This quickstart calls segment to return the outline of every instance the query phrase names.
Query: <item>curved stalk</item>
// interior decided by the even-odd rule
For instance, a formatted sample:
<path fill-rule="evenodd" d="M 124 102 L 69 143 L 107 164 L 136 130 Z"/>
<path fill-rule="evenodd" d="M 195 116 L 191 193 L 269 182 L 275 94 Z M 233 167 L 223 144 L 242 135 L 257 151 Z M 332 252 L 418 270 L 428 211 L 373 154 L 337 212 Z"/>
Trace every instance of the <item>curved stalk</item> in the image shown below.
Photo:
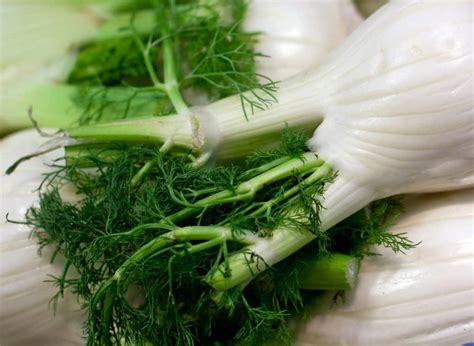
<path fill-rule="evenodd" d="M 274 229 L 271 237 L 261 238 L 254 244 L 246 247 L 242 252 L 229 256 L 229 267 L 232 271 L 232 276 L 226 278 L 222 273 L 223 267 L 210 272 L 206 280 L 212 287 L 219 291 L 227 290 L 251 279 L 263 271 L 291 255 L 316 238 L 311 230 L 296 231 L 283 225 Z M 360 185 L 352 180 L 348 180 L 343 177 L 339 176 L 328 188 L 324 194 L 323 207 L 320 214 L 321 222 L 320 228 L 323 232 L 342 220 L 377 198 L 376 193 L 371 189 Z"/>

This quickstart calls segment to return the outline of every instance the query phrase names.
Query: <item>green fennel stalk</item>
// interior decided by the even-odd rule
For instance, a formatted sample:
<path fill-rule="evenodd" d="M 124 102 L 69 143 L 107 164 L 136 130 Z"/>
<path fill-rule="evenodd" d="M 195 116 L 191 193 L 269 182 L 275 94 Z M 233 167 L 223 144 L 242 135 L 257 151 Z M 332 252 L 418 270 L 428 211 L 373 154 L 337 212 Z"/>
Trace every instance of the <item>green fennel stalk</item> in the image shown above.
<path fill-rule="evenodd" d="M 404 237 L 390 237 L 384 230 L 386 209 L 357 226 L 349 225 L 345 231 L 355 238 L 363 239 L 362 243 L 344 250 L 345 256 L 319 222 L 320 199 L 325 187 L 335 175 L 330 166 L 305 148 L 306 133 L 314 129 L 318 112 L 303 102 L 295 108 L 294 117 L 287 118 L 278 103 L 267 109 L 276 100 L 274 83 L 258 84 L 251 61 L 255 55 L 250 48 L 253 38 L 238 31 L 238 23 L 224 29 L 211 20 L 204 31 L 211 38 L 204 53 L 187 57 L 182 45 L 192 46 L 192 40 L 186 41 L 186 31 L 176 30 L 181 12 L 172 0 L 169 4 L 159 1 L 151 12 L 136 13 L 125 30 L 139 48 L 148 84 L 126 88 L 134 97 L 125 99 L 123 118 L 135 110 L 135 100 L 146 97 L 157 98 L 163 113 L 178 113 L 173 115 L 125 120 L 107 124 L 92 124 L 65 130 L 66 135 L 80 142 L 66 147 L 66 165 L 56 165 L 57 170 L 46 177 L 45 184 L 51 189 L 41 194 L 40 206 L 28 210 L 27 221 L 42 246 L 54 246 L 66 259 L 64 274 L 55 280 L 59 288 L 58 299 L 65 289 L 72 289 L 81 299 L 88 312 L 87 330 L 88 344 L 161 344 L 165 345 L 219 342 L 229 336 L 241 344 L 255 344 L 274 337 L 285 343 L 291 342 L 285 323 L 286 316 L 301 309 L 303 301 L 300 289 L 346 289 L 353 286 L 357 270 L 349 270 L 365 252 L 364 246 L 380 241 L 408 248 L 413 245 Z M 183 92 L 187 87 L 205 90 L 211 98 L 237 93 L 237 95 L 203 108 L 189 107 Z M 108 93 L 113 89 L 94 86 L 81 100 L 87 104 L 92 99 L 100 110 L 88 109 L 81 119 L 94 122 L 102 117 L 101 108 L 109 105 L 100 100 L 101 91 Z M 254 153 L 246 167 L 205 167 L 207 160 L 223 161 L 245 156 L 259 146 L 273 145 L 281 141 L 279 148 Z M 72 183 L 83 198 L 77 205 L 63 202 L 58 190 L 63 182 Z M 284 85 L 277 95 L 281 100 L 294 99 L 295 105 L 305 97 L 295 97 L 291 84 Z M 159 19 L 148 39 L 142 37 L 153 16 Z M 179 61 L 195 62 L 189 71 L 181 70 Z M 320 280 L 307 281 L 308 269 Z M 78 272 L 78 278 L 68 274 L 72 267 Z M 302 258 L 309 267 L 302 268 L 297 265 Z M 96 96 L 89 98 L 92 89 L 99 88 Z M 287 126 L 303 129 L 298 132 L 289 131 Z M 219 332 L 228 327 L 228 336 Z M 191 26 L 187 30 L 203 31 Z"/>

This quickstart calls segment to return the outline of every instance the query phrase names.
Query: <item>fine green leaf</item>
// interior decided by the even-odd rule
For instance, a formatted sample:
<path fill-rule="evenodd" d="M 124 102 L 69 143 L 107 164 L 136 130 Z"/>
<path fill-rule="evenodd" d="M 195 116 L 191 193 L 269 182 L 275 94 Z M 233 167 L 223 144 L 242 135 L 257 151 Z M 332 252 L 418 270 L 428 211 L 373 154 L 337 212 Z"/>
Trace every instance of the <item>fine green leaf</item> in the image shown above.
<path fill-rule="evenodd" d="M 87 43 L 80 49 L 76 63 L 68 78 L 68 83 L 86 86 L 76 98 L 84 110 L 80 123 L 84 124 L 111 119 L 103 116 L 111 113 L 96 111 L 113 106 L 118 109 L 117 118 L 134 116 L 134 109 L 128 106 L 130 100 L 150 91 L 161 92 L 164 97 L 158 97 L 153 111 L 149 115 L 163 115 L 182 110 L 185 103 L 193 103 L 193 94 L 204 94 L 209 101 L 236 94 L 240 95 L 243 113 L 246 118 L 257 109 L 263 109 L 275 101 L 276 84 L 260 75 L 260 83 L 256 70 L 255 58 L 260 55 L 254 48 L 258 35 L 254 33 L 244 33 L 240 26 L 246 12 L 246 0 L 202 0 L 200 1 L 153 1 L 131 11 L 128 23 L 122 23 L 126 17 L 121 13 L 121 25 L 114 29 L 117 35 Z M 120 98 L 116 98 L 112 101 L 100 97 L 108 93 L 108 88 L 128 86 L 129 91 Z M 166 71 L 171 64 L 173 79 L 178 83 L 179 89 L 170 92 L 167 85 Z M 171 49 L 171 56 L 163 48 L 168 44 Z M 97 93 L 97 87 L 102 87 L 103 93 Z M 91 109 L 90 103 L 99 105 Z M 150 18 L 155 18 L 155 22 L 150 22 Z M 250 94 L 245 92 L 251 90 Z"/>
<path fill-rule="evenodd" d="M 46 176 L 38 207 L 32 207 L 27 213 L 27 222 L 41 247 L 52 247 L 67 260 L 63 275 L 50 279 L 58 289 L 58 294 L 52 298 L 55 305 L 66 289 L 78 295 L 88 315 L 86 327 L 89 344 L 145 344 L 176 345 L 211 344 L 219 342 L 235 342 L 244 345 L 255 345 L 274 337 L 281 344 L 290 344 L 291 339 L 286 326 L 286 316 L 302 310 L 304 302 L 299 287 L 297 263 L 311 256 L 330 253 L 342 247 L 337 239 L 342 231 L 319 232 L 319 198 L 329 177 L 312 186 L 305 186 L 296 174 L 268 186 L 250 199 L 204 207 L 178 218 L 171 217 L 186 208 L 183 203 L 196 203 L 223 190 L 237 192 L 237 185 L 249 177 L 248 171 L 258 172 L 262 166 L 191 168 L 186 156 L 163 156 L 155 147 L 122 145 L 90 150 L 85 145 L 77 160 L 68 156 L 68 166 L 56 165 L 57 170 Z M 262 236 L 269 236 L 273 227 L 284 224 L 296 231 L 311 228 L 316 236 L 316 240 L 294 255 L 263 272 L 245 287 L 237 287 L 226 292 L 218 299 L 203 279 L 211 269 L 226 261 L 230 254 L 243 249 L 238 241 L 217 242 L 211 237 L 198 243 L 197 237 L 182 241 L 165 237 L 170 232 L 187 226 L 200 235 L 207 225 L 229 225 L 237 240 L 250 232 Z M 349 237 L 362 239 L 340 252 L 361 254 L 360 249 L 383 238 L 374 236 L 373 229 L 382 227 L 392 213 L 387 201 L 383 206 L 377 205 L 357 227 L 351 224 Z M 301 134 L 286 131 L 282 145 L 271 152 L 276 161 L 300 154 L 305 149 L 294 144 L 302 143 Z M 282 194 L 295 186 L 299 188 L 298 193 L 276 204 L 262 214 L 252 215 L 251 211 L 259 207 L 261 203 Z M 59 191 L 64 184 L 72 184 L 81 196 L 80 202 L 69 203 L 63 200 Z M 155 163 L 137 186 L 130 182 L 143 163 L 150 161 Z M 289 215 L 285 211 L 299 205 L 303 214 L 312 215 L 307 222 Z M 255 254 L 250 254 L 249 259 L 268 265 Z M 84 166 L 96 168 L 84 170 Z"/>

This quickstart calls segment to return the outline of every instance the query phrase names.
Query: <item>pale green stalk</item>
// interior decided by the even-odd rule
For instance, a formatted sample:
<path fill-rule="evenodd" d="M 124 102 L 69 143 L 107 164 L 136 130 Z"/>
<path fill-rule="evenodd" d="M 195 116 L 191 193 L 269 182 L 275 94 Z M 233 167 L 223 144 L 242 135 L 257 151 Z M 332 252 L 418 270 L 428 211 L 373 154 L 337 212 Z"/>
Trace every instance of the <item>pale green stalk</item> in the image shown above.
<path fill-rule="evenodd" d="M 351 256 L 340 254 L 331 254 L 307 259 L 297 264 L 298 275 L 299 279 L 299 287 L 302 289 L 340 290 L 345 290 L 352 289 L 355 285 L 360 265 L 360 259 Z"/>
<path fill-rule="evenodd" d="M 247 247 L 242 252 L 229 257 L 229 267 L 232 271 L 232 276 L 228 277 L 222 275 L 223 265 L 217 270 L 210 272 L 206 282 L 219 291 L 227 290 L 251 279 L 269 267 L 283 260 L 315 239 L 315 234 L 310 230 L 298 230 L 282 225 L 273 230 L 271 237 L 261 238 L 254 244 Z M 357 211 L 360 205 L 366 205 L 376 198 L 373 191 L 360 186 L 355 182 L 348 181 L 340 176 L 326 190 L 322 199 L 324 208 L 319 212 L 321 221 L 320 230 L 326 231 L 340 221 Z M 304 222 L 305 216 L 296 211 L 295 217 L 300 218 Z M 251 259 L 259 257 L 262 261 L 256 262 Z"/>
<path fill-rule="evenodd" d="M 315 102 L 308 94 L 315 89 L 308 86 L 298 78 L 280 84 L 276 96 L 278 103 L 262 110 L 256 109 L 254 114 L 245 119 L 240 96 L 233 96 L 203 107 L 190 109 L 191 117 L 184 117 L 180 114 L 167 116 L 164 125 L 162 117 L 142 119 L 134 123 L 135 120 L 116 121 L 105 125 L 92 126 L 83 128 L 73 128 L 66 131 L 70 137 L 81 140 L 122 140 L 141 141 L 145 136 L 147 142 L 154 142 L 160 144 L 170 141 L 192 150 L 197 154 L 211 156 L 218 161 L 225 161 L 243 157 L 253 152 L 258 148 L 263 148 L 280 143 L 282 130 L 288 127 L 294 129 L 301 129 L 310 135 L 322 120 L 322 110 L 315 106 Z M 142 126 L 146 122 L 147 130 Z M 141 135 L 144 130 L 147 136 Z M 166 126 L 166 131 L 160 127 Z"/>

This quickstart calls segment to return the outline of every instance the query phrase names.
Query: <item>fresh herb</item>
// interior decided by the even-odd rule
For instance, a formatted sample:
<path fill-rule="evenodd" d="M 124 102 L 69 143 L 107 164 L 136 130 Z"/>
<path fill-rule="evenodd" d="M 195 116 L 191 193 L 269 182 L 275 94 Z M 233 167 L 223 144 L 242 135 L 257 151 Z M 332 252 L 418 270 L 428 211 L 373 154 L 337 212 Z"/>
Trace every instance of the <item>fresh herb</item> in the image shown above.
<path fill-rule="evenodd" d="M 293 282 L 288 281 L 261 279 L 252 284 L 242 293 L 240 288 L 224 292 L 225 297 L 217 298 L 213 289 L 204 280 L 210 270 L 226 260 L 228 254 L 240 250 L 244 244 L 279 223 L 292 221 L 278 204 L 262 213 L 249 213 L 267 202 L 268 196 L 277 195 L 294 181 L 293 172 L 285 179 L 276 181 L 264 191 L 252 198 L 239 198 L 239 185 L 266 173 L 243 174 L 242 167 L 191 168 L 185 158 L 164 156 L 154 147 L 134 147 L 109 148 L 81 156 L 77 166 L 69 156 L 67 166 L 57 166 L 57 171 L 46 177 L 49 190 L 41 195 L 39 207 L 28 211 L 28 224 L 32 226 L 42 247 L 51 246 L 68 261 L 63 276 L 55 279 L 61 295 L 64 289 L 70 289 L 80 297 L 89 312 L 88 332 L 90 344 L 117 343 L 119 339 L 131 343 L 185 344 L 203 342 L 218 338 L 219 320 L 225 317 L 232 327 L 227 337 L 249 341 L 262 340 L 278 330 L 283 334 L 285 317 L 288 309 L 301 306 L 294 273 L 289 275 Z M 82 198 L 79 203 L 67 203 L 62 200 L 58 189 L 65 183 L 73 183 Z M 136 187 L 130 183 L 142 162 L 156 162 Z M 269 295 L 261 295 L 260 287 L 265 280 L 276 287 L 267 288 Z M 142 301 L 134 307 L 130 299 L 132 287 Z M 92 173 L 83 170 L 84 160 L 89 160 L 97 169 Z M 291 203 L 306 202 L 296 195 Z M 113 152 L 114 161 L 105 160 Z M 78 277 L 73 277 L 68 271 L 78 272 Z M 257 328 L 250 321 L 254 321 L 261 327 Z M 199 207 L 201 201 L 208 201 Z"/>
<path fill-rule="evenodd" d="M 400 197 L 393 197 L 375 201 L 361 210 L 337 225 L 331 231 L 334 250 L 360 257 L 370 255 L 378 255 L 370 251 L 370 246 L 375 245 L 381 245 L 394 251 L 404 253 L 408 250 L 416 247 L 420 243 L 413 243 L 405 233 L 393 233 L 387 231 L 389 227 L 393 225 L 397 216 L 402 213 L 403 209 Z"/>
<path fill-rule="evenodd" d="M 83 124 L 111 119 L 112 112 L 91 112 L 89 104 L 100 104 L 106 109 L 110 104 L 110 98 L 103 99 L 109 88 L 126 86 L 123 97 L 115 100 L 113 104 L 117 108 L 119 117 L 136 116 L 128 105 L 135 102 L 134 98 L 143 93 L 147 94 L 151 91 L 160 93 L 165 97 L 149 115 L 161 115 L 175 112 L 186 113 L 188 103 L 182 91 L 189 95 L 203 92 L 210 101 L 234 94 L 240 95 L 242 108 L 246 117 L 256 109 L 263 109 L 276 100 L 273 94 L 277 88 L 270 79 L 266 78 L 266 83 L 259 82 L 255 67 L 255 57 L 261 55 L 253 50 L 258 34 L 242 32 L 240 25 L 246 12 L 246 2 L 242 0 L 224 1 L 223 0 L 191 2 L 155 1 L 139 10 L 137 8 L 127 22 L 125 16 L 120 17 L 111 22 L 98 36 L 98 40 L 90 42 L 82 47 L 75 65 L 69 76 L 69 83 L 89 86 L 81 89 L 79 108 L 85 109 L 78 123 Z M 252 98 L 243 93 L 252 89 Z M 94 90 L 100 86 L 104 89 L 100 94 Z M 171 107 L 163 105 L 167 98 Z"/>
<path fill-rule="evenodd" d="M 66 260 L 63 275 L 54 279 L 58 289 L 57 299 L 68 289 L 78 295 L 88 313 L 87 331 L 89 344 L 152 344 L 174 345 L 208 344 L 230 340 L 245 345 L 259 344 L 273 337 L 287 345 L 291 339 L 285 324 L 287 315 L 303 308 L 298 263 L 305 263 L 316 254 L 325 255 L 334 251 L 329 232 L 318 231 L 319 197 L 331 177 L 330 170 L 308 183 L 308 179 L 324 167 L 314 154 L 303 153 L 302 133 L 285 132 L 283 145 L 267 154 L 275 160 L 259 165 L 250 159 L 247 167 L 222 166 L 193 168 L 186 155 L 165 155 L 155 146 L 105 146 L 101 149 L 89 150 L 86 145 L 68 152 L 67 165 L 56 165 L 56 171 L 46 176 L 47 191 L 42 193 L 39 206 L 29 209 L 27 220 L 42 248 L 53 246 Z M 312 229 L 317 240 L 286 260 L 271 267 L 256 254 L 248 252 L 245 258 L 250 262 L 240 269 L 228 263 L 231 254 L 246 251 L 246 245 L 272 235 L 271 230 L 282 226 L 299 233 L 302 229 Z M 213 289 L 213 272 L 224 270 L 224 278 L 239 277 L 239 271 L 247 272 L 253 266 L 266 270 L 249 283 L 242 283 L 225 290 Z M 81 198 L 80 202 L 70 203 L 62 200 L 60 189 L 65 184 L 73 184 Z M 144 162 L 153 162 L 149 170 L 132 184 Z M 384 216 L 380 215 L 373 223 L 380 226 Z M 85 166 L 96 168 L 84 171 Z M 261 151 L 257 156 L 266 157 Z"/>

